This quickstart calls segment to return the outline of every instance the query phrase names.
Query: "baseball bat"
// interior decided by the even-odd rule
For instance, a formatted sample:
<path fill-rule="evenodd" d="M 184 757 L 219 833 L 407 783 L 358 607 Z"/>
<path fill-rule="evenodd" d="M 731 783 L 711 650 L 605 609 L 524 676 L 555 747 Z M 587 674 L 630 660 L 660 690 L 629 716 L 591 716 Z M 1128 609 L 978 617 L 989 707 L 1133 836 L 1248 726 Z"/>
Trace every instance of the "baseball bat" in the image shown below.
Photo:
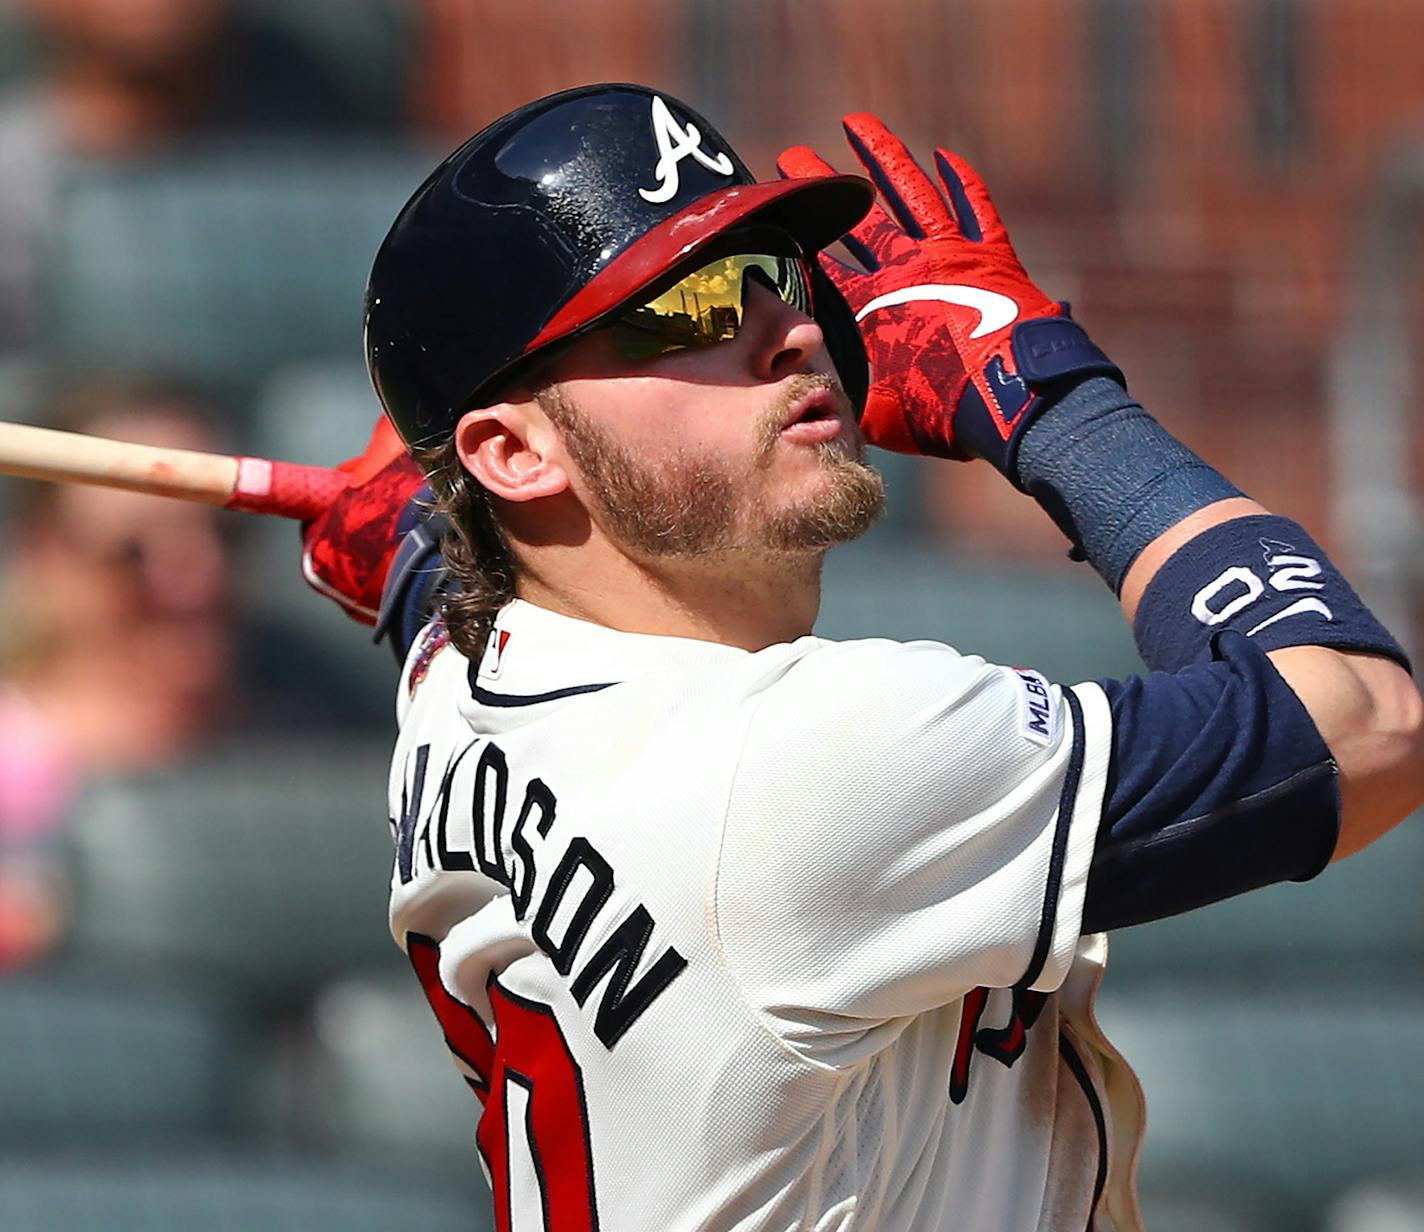
<path fill-rule="evenodd" d="M 11 423 L 0 423 L 0 474 L 52 481 L 94 484 L 200 502 L 238 510 L 308 520 L 321 514 L 348 484 L 344 475 L 337 470 L 288 462 L 144 445 L 83 434 Z"/>

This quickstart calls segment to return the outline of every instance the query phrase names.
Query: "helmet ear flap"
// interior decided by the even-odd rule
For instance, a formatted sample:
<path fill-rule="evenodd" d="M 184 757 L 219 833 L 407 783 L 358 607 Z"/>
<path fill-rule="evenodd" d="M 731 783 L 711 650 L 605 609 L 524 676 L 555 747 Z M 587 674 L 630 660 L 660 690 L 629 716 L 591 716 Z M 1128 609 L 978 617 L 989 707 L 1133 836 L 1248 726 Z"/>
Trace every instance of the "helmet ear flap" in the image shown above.
<path fill-rule="evenodd" d="M 815 318 L 826 338 L 826 347 L 857 416 L 863 413 L 869 386 L 869 368 L 864 343 L 850 307 L 836 286 L 824 272 L 818 260 L 813 257 L 809 261 Z"/>

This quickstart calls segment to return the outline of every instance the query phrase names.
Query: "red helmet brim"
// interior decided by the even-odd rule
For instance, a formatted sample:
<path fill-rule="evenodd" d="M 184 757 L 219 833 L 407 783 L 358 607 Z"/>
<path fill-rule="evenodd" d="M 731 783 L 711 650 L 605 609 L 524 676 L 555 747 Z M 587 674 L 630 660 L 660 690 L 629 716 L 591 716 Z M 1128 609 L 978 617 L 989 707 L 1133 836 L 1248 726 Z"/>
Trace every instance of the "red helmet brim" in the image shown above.
<path fill-rule="evenodd" d="M 636 240 L 566 302 L 525 349 L 526 356 L 603 318 L 629 302 L 709 244 L 735 227 L 753 222 L 772 226 L 790 233 L 809 255 L 841 238 L 866 215 L 875 197 L 870 181 L 857 176 L 837 175 L 805 179 L 790 179 L 735 186 L 703 197 Z"/>

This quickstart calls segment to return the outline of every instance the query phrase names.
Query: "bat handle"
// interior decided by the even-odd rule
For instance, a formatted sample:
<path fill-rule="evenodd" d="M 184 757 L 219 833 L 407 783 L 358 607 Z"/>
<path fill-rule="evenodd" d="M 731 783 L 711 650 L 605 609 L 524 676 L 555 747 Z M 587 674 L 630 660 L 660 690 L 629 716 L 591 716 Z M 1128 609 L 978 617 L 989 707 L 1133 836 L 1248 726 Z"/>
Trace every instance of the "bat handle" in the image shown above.
<path fill-rule="evenodd" d="M 322 467 L 250 457 L 239 457 L 236 482 L 226 507 L 241 511 L 270 514 L 306 521 L 319 516 L 348 487 L 346 477 L 341 471 Z"/>

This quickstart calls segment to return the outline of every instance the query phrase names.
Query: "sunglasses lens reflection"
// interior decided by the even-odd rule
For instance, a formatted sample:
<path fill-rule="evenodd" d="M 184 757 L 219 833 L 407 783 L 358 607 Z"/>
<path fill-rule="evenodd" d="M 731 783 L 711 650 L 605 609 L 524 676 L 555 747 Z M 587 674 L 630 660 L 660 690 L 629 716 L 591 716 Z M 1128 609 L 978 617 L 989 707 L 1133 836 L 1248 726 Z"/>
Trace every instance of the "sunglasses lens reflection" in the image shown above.
<path fill-rule="evenodd" d="M 732 254 L 697 269 L 654 298 L 621 317 L 612 329 L 613 342 L 623 357 L 634 360 L 652 358 L 672 351 L 734 339 L 741 326 L 747 297 L 747 278 L 754 278 L 788 304 L 804 312 L 810 312 L 810 295 L 801 258 L 763 254 Z"/>

